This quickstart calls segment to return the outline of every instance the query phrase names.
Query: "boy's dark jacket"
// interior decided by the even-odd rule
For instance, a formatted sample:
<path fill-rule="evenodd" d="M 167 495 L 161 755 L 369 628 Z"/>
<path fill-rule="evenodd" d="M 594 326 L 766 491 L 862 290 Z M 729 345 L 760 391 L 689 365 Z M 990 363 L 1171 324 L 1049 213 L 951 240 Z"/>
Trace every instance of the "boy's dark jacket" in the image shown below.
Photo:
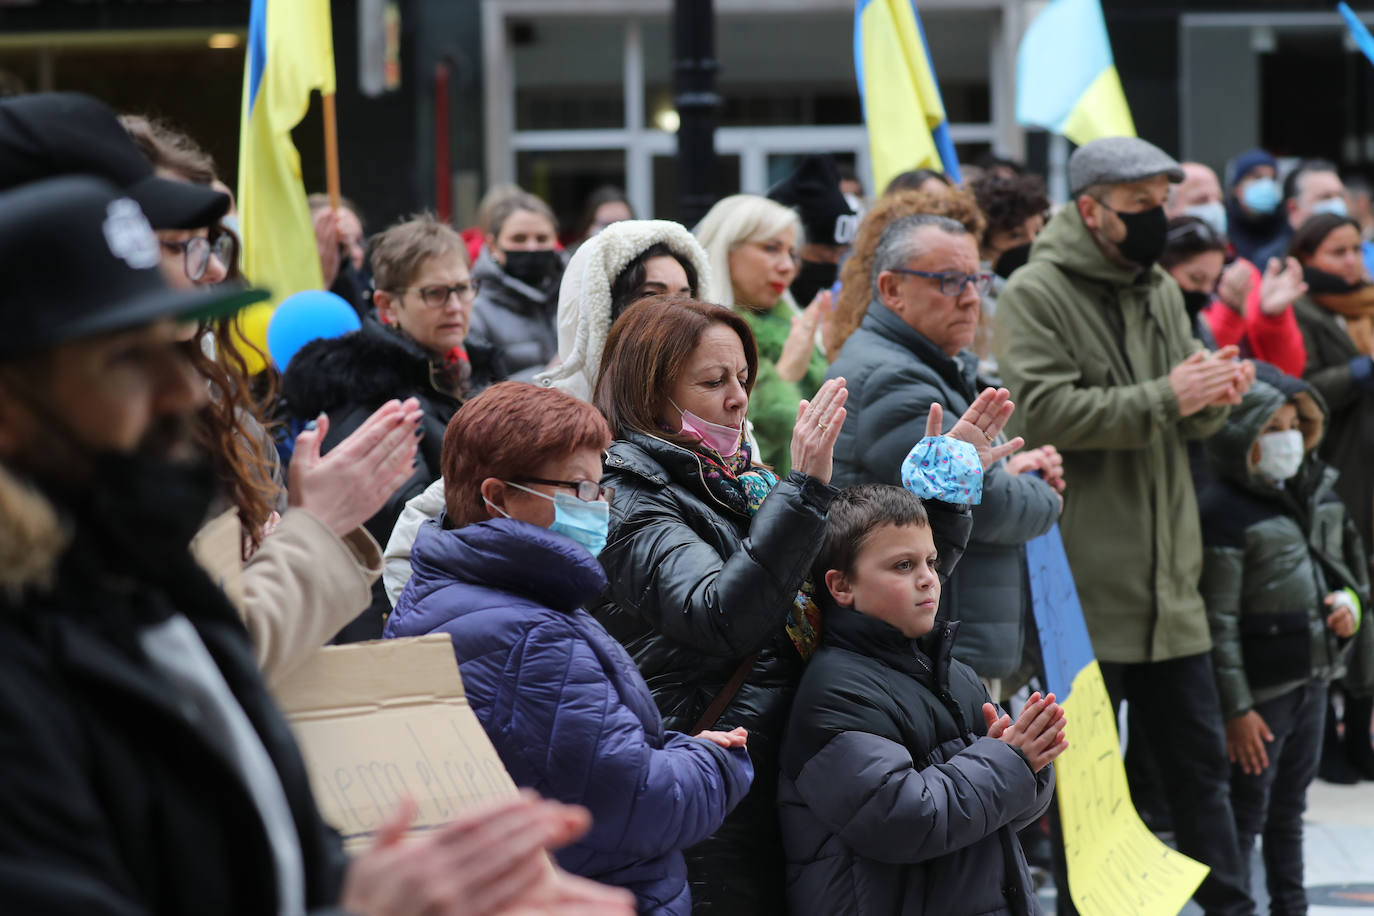
<path fill-rule="evenodd" d="M 911 641 L 892 626 L 851 609 L 832 608 L 826 613 L 824 642 L 805 671 L 782 748 L 779 806 L 788 865 L 788 900 L 793 914 L 1039 914 L 1029 873 L 1014 832 L 1044 814 L 1054 789 L 1053 767 L 1034 773 L 1022 753 L 1003 741 L 987 738 L 982 706 L 989 698 L 973 670 L 950 656 L 958 623 L 939 622 L 928 636 Z"/>
<path fill-rule="evenodd" d="M 1339 640 L 1324 622 L 1330 610 L 1322 603 L 1328 593 L 1351 587 L 1367 610 L 1370 589 L 1361 542 L 1349 513 L 1332 491 L 1338 474 L 1311 452 L 1321 440 L 1326 416 L 1324 406 L 1313 390 L 1300 380 L 1271 375 L 1255 384 L 1205 449 L 1216 478 L 1199 496 L 1204 542 L 1204 569 L 1200 584 L 1214 641 L 1213 662 L 1225 716 L 1231 719 L 1312 679 L 1330 680 L 1344 675 L 1349 640 Z M 1307 456 L 1297 475 L 1280 487 L 1253 473 L 1249 453 L 1267 420 L 1291 397 L 1297 407 Z M 1374 672 L 1374 665 L 1364 664 L 1359 669 Z M 1373 685 L 1357 685 L 1367 694 Z"/>

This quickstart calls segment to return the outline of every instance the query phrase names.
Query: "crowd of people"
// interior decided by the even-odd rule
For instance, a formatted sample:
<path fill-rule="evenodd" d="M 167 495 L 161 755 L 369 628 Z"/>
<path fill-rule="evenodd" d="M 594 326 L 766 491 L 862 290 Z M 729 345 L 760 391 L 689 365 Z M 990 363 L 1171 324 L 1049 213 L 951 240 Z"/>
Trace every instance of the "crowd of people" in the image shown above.
<path fill-rule="evenodd" d="M 493 187 L 468 230 L 419 213 L 368 235 L 356 206 L 309 198 L 324 284 L 356 312 L 356 329 L 332 328 L 256 375 L 234 315 L 268 296 L 241 275 L 233 197 L 192 137 L 84 96 L 52 93 L 0 100 L 0 260 L 7 331 L 0 343 L 0 721 L 0 896 L 14 912 L 299 913 L 1036 913 L 1043 874 L 1055 872 L 1060 912 L 1070 913 L 1051 767 L 1074 728 L 1044 684 L 1024 547 L 1059 526 L 1110 700 L 1128 705 L 1127 771 L 1141 816 L 1210 869 L 1195 898 L 1208 914 L 1252 914 L 1250 860 L 1259 837 L 1273 912 L 1304 912 L 1301 816 L 1310 782 L 1374 780 L 1374 626 L 1369 622 L 1374 440 L 1374 220 L 1328 161 L 1306 159 L 1287 171 L 1264 150 L 1238 154 L 1225 178 L 1132 137 L 1083 145 L 1068 162 L 1069 202 L 1053 209 L 1042 180 L 1017 163 L 990 158 L 962 187 L 927 169 L 901 174 L 874 200 L 829 156 L 810 156 L 765 195 L 726 196 L 694 227 L 637 218 L 621 192 L 600 188 L 568 235 L 545 202 L 516 186 Z M 406 841 L 406 805 L 353 860 L 317 812 L 298 749 L 270 691 L 326 643 L 448 634 L 470 705 L 521 794 Z"/>

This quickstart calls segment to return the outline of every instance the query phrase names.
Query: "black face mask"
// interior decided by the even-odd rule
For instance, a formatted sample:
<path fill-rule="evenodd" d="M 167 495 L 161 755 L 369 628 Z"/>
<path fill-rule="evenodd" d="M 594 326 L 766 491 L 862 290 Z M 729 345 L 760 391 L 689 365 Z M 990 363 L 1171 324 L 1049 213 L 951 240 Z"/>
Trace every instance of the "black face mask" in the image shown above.
<path fill-rule="evenodd" d="M 1208 305 L 1212 298 L 1211 294 L 1203 291 L 1187 290 L 1182 290 L 1185 308 L 1190 318 L 1195 320 L 1202 310 Z"/>
<path fill-rule="evenodd" d="M 562 261 L 557 251 L 553 250 L 525 251 L 504 250 L 505 263 L 503 267 L 506 274 L 535 289 L 543 290 L 556 283 L 562 272 Z"/>
<path fill-rule="evenodd" d="M 1008 279 L 1014 271 L 1028 262 L 1031 250 L 1033 244 L 1029 242 L 1006 250 L 999 257 L 993 266 L 993 271 L 1001 278 Z"/>
<path fill-rule="evenodd" d="M 1338 275 L 1327 272 L 1311 266 L 1305 266 L 1303 270 L 1304 280 L 1307 284 L 1310 292 L 1317 295 L 1328 294 L 1338 294 L 1354 292 L 1367 284 L 1362 283 L 1350 284 Z"/>
<path fill-rule="evenodd" d="M 796 277 L 791 285 L 790 290 L 797 304 L 803 308 L 807 307 L 818 292 L 831 288 L 837 279 L 839 267 L 837 263 L 803 261 Z"/>
<path fill-rule="evenodd" d="M 1164 252 L 1167 239 L 1167 219 L 1163 206 L 1159 206 L 1137 213 L 1124 213 L 1113 210 L 1128 231 L 1125 239 L 1116 245 L 1122 257 L 1144 268 L 1150 268 Z"/>

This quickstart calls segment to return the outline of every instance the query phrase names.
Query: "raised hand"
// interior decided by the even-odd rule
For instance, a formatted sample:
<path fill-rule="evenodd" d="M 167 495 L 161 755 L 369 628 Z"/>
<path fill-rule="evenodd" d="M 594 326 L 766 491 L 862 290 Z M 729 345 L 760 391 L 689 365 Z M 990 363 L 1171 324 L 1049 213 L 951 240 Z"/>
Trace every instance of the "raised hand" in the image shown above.
<path fill-rule="evenodd" d="M 1304 280 L 1301 266 L 1295 258 L 1289 257 L 1284 262 L 1277 258 L 1271 258 L 1266 268 L 1261 281 L 1259 303 L 1260 309 L 1265 315 L 1272 316 L 1281 314 L 1296 300 L 1307 292 L 1308 286 Z"/>
<path fill-rule="evenodd" d="M 804 311 L 792 317 L 790 331 L 776 365 L 777 374 L 785 380 L 794 383 L 801 381 L 809 367 L 816 345 L 816 331 L 822 319 L 831 307 L 831 290 L 819 291 Z"/>
<path fill-rule="evenodd" d="M 1355 610 L 1351 607 L 1349 597 L 1341 592 L 1335 592 L 1326 596 L 1324 603 L 1328 608 L 1332 608 L 1326 619 L 1326 624 L 1339 638 L 1350 638 L 1356 631 Z"/>
<path fill-rule="evenodd" d="M 1233 310 L 1242 315 L 1245 313 L 1246 303 L 1253 282 L 1252 265 L 1246 260 L 1238 258 L 1224 269 L 1219 281 L 1217 293 L 1218 298 Z"/>
<path fill-rule="evenodd" d="M 988 388 L 983 390 L 946 435 L 972 444 L 977 451 L 984 470 L 1020 449 L 1025 443 L 1022 437 L 1015 437 L 996 447 L 992 443 L 1005 427 L 1015 408 L 1007 389 Z M 938 403 L 932 403 L 926 422 L 926 436 L 941 436 L 943 409 Z"/>
<path fill-rule="evenodd" d="M 414 459 L 418 445 L 416 433 L 423 414 L 415 398 L 404 401 L 392 401 L 380 408 L 356 430 L 325 455 L 320 455 L 320 445 L 328 433 L 329 419 L 322 414 L 315 428 L 304 431 L 298 437 L 289 472 L 288 504 L 309 511 L 340 537 L 346 535 L 377 513 L 391 496 L 414 472 Z"/>
<path fill-rule="evenodd" d="M 802 400 L 799 405 L 798 414 L 791 442 L 791 467 L 828 485 L 833 472 L 833 449 L 846 415 L 844 407 L 848 394 L 843 377 L 825 381 L 812 401 Z"/>

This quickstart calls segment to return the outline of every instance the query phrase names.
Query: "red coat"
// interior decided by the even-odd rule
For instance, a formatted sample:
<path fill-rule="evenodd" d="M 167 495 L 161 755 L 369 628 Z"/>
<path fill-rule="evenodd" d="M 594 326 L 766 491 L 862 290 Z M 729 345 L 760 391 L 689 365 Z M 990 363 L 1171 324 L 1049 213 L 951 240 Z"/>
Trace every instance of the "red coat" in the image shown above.
<path fill-rule="evenodd" d="M 1240 345 L 1247 356 L 1270 363 L 1288 375 L 1301 378 L 1306 364 L 1306 351 L 1293 309 L 1289 307 L 1277 316 L 1266 315 L 1260 308 L 1260 288 L 1262 277 L 1260 270 L 1251 264 L 1251 282 L 1243 316 L 1217 298 L 1202 313 L 1212 331 L 1218 346 Z"/>

